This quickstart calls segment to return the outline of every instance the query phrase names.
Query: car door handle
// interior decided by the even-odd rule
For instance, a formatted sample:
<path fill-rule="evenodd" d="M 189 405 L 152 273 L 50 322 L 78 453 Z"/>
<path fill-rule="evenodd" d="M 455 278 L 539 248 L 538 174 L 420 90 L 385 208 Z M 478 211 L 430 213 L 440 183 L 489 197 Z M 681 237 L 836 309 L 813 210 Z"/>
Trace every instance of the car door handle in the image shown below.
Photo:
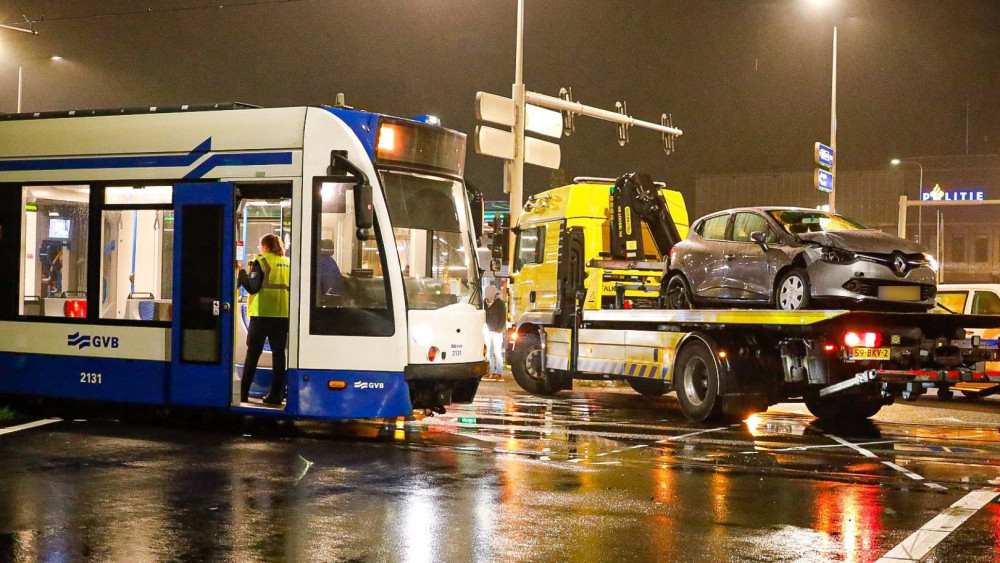
<path fill-rule="evenodd" d="M 735 254 L 724 254 L 724 258 L 728 261 L 732 261 L 733 260 L 737 257 L 736 256 Z"/>

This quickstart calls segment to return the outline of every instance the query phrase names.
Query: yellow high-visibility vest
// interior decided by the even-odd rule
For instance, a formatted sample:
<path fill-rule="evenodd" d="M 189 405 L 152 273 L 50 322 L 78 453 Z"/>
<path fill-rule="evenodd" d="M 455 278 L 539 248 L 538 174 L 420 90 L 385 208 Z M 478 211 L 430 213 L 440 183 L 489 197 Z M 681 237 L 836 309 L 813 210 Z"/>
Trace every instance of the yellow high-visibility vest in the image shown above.
<path fill-rule="evenodd" d="M 270 253 L 264 253 L 256 258 L 262 269 L 264 281 L 260 290 L 249 303 L 249 313 L 251 317 L 289 317 L 289 309 L 290 262 L 288 258 Z"/>

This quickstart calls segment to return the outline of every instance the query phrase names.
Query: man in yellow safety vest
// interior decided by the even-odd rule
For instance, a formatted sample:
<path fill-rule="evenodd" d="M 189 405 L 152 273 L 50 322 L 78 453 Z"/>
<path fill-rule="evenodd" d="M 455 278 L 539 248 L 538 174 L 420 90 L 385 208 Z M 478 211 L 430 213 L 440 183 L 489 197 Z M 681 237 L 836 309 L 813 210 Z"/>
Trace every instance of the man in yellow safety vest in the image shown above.
<path fill-rule="evenodd" d="M 289 295 L 290 265 L 280 238 L 272 234 L 266 234 L 260 240 L 260 253 L 248 266 L 247 270 L 239 269 L 239 284 L 250 293 L 249 304 L 250 319 L 247 336 L 247 348 L 241 383 L 241 401 L 246 402 L 253 382 L 258 361 L 266 340 L 270 342 L 272 357 L 272 382 L 270 391 L 263 399 L 266 404 L 280 405 L 283 400 L 286 377 L 285 354 L 289 328 Z"/>

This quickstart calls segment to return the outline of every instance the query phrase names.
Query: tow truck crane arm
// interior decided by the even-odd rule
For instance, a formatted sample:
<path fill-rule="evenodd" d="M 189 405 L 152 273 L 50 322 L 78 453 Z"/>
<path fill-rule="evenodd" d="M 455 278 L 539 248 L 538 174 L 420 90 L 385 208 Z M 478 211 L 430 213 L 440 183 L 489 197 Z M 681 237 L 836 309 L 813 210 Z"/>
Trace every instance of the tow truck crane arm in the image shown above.
<path fill-rule="evenodd" d="M 611 250 L 612 259 L 618 260 L 639 261 L 644 260 L 642 231 L 639 220 L 647 225 L 657 251 L 663 257 L 668 256 L 671 249 L 681 238 L 669 210 L 666 200 L 648 174 L 632 172 L 618 178 L 612 190 L 611 198 L 612 202 Z"/>

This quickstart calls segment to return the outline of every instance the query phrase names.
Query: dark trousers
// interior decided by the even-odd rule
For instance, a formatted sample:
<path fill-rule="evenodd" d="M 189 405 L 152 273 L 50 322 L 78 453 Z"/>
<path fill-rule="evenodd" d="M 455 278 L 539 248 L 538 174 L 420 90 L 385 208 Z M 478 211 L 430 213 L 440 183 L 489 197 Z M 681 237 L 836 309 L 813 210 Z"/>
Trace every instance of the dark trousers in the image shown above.
<path fill-rule="evenodd" d="M 247 338 L 247 350 L 243 370 L 241 384 L 241 400 L 246 401 L 253 382 L 258 361 L 265 343 L 265 339 L 269 341 L 272 354 L 272 384 L 269 396 L 276 402 L 283 398 L 286 377 L 285 356 L 289 327 L 289 321 L 287 317 L 251 317 L 249 324 Z"/>

